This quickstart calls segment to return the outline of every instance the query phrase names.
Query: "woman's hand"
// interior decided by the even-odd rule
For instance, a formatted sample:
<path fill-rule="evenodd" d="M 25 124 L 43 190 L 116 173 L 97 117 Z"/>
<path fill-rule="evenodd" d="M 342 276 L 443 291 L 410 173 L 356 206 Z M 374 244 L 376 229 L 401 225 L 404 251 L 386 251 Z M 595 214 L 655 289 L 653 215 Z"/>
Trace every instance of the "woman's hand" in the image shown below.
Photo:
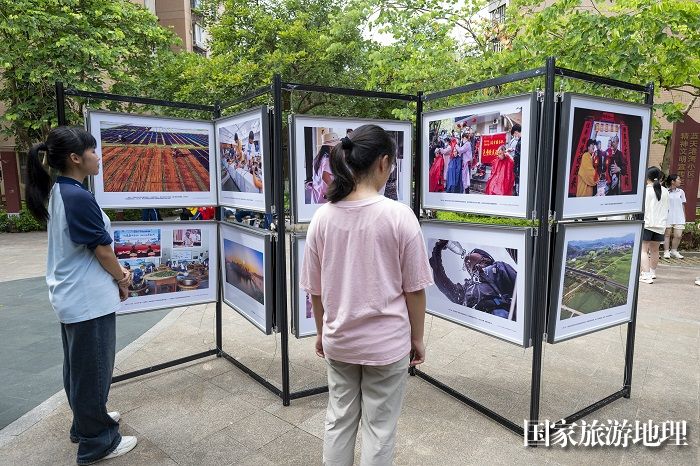
<path fill-rule="evenodd" d="M 132 279 L 131 273 L 127 268 L 121 267 L 123 273 L 123 277 L 121 279 L 117 280 L 117 282 L 120 288 L 125 287 L 123 288 L 128 288 L 128 287 L 131 283 L 131 277 Z"/>
<path fill-rule="evenodd" d="M 128 287 L 125 287 L 119 286 L 119 293 L 120 301 L 125 301 L 129 296 L 129 292 Z"/>
<path fill-rule="evenodd" d="M 425 345 L 422 339 L 419 341 L 411 341 L 411 353 L 410 360 L 411 358 L 409 365 L 412 367 L 424 363 L 425 359 Z"/>
<path fill-rule="evenodd" d="M 315 345 L 315 349 L 316 355 L 322 358 L 325 358 L 325 354 L 323 349 L 322 336 L 321 334 L 317 334 L 316 339 Z"/>

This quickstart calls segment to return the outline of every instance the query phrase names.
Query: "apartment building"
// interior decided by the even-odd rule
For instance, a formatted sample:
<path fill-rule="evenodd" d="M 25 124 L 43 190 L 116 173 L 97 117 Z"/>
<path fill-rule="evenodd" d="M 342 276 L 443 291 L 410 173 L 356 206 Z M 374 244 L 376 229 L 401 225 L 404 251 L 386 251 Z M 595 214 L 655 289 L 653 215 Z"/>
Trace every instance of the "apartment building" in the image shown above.
<path fill-rule="evenodd" d="M 197 12 L 202 0 L 129 0 L 146 8 L 158 17 L 160 25 L 169 28 L 182 39 L 182 45 L 179 49 L 207 55 L 209 38 L 206 31 L 202 25 L 201 17 Z M 8 212 L 19 212 L 23 190 L 23 174 L 26 168 L 26 156 L 15 152 L 15 139 L 0 136 L 0 207 L 6 208 Z M 5 112 L 5 104 L 0 101 L 0 114 Z"/>

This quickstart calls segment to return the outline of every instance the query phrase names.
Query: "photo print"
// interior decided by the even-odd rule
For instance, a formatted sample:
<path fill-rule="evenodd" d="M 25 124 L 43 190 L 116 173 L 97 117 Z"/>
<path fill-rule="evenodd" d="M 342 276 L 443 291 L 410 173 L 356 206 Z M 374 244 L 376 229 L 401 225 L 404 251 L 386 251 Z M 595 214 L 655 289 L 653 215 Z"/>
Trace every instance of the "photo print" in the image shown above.
<path fill-rule="evenodd" d="M 202 243 L 201 236 L 201 229 L 179 229 L 173 231 L 173 248 L 185 248 L 200 247 Z"/>
<path fill-rule="evenodd" d="M 216 178 L 210 175 L 216 171 L 214 161 L 210 154 L 214 137 L 212 123 L 93 111 L 88 114 L 89 130 L 97 142 L 96 151 L 101 160 L 100 172 L 94 179 L 95 197 L 103 208 L 177 207 L 184 205 L 216 205 Z"/>
<path fill-rule="evenodd" d="M 293 115 L 290 126 L 292 145 L 292 156 L 291 165 L 294 171 L 292 183 L 293 206 L 297 222 L 309 222 L 317 208 L 328 201 L 325 196 L 333 180 L 333 175 L 330 163 L 330 153 L 333 148 L 342 138 L 351 134 L 354 129 L 365 124 L 376 124 L 389 132 L 396 142 L 397 150 L 395 168 L 381 194 L 389 198 L 411 206 L 411 185 L 412 123 L 402 121 L 349 119 L 334 117 Z"/>
<path fill-rule="evenodd" d="M 215 130 L 217 137 L 217 154 L 220 173 L 219 190 L 219 199 L 221 204 L 232 207 L 250 209 L 265 212 L 271 198 L 269 185 L 266 175 L 269 169 L 268 126 L 268 111 L 266 107 L 261 107 L 218 120 L 215 124 Z"/>
<path fill-rule="evenodd" d="M 562 218 L 595 217 L 638 212 L 642 210 L 644 178 L 649 147 L 650 110 L 647 106 L 618 101 L 567 94 L 564 99 L 561 135 L 565 135 L 560 141 L 560 154 L 566 154 L 566 163 L 560 168 L 559 177 L 564 181 L 565 193 L 559 193 L 559 211 Z"/>
<path fill-rule="evenodd" d="M 299 283 L 300 274 L 299 269 L 303 263 L 306 239 L 305 236 L 295 236 L 291 238 L 292 244 L 292 255 L 293 261 L 292 265 L 293 275 L 293 280 L 292 284 L 293 288 L 292 294 L 294 314 L 293 320 L 293 324 L 294 335 L 299 338 L 316 335 L 316 328 L 314 316 L 312 308 L 311 297 L 306 291 L 300 288 Z"/>
<path fill-rule="evenodd" d="M 119 230 L 114 230 L 114 250 L 115 254 L 118 259 L 154 258 L 160 257 L 161 253 L 161 230 L 159 228 Z"/>
<path fill-rule="evenodd" d="M 551 343 L 585 334 L 627 322 L 631 319 L 632 302 L 636 284 L 636 274 L 640 243 L 641 226 L 639 222 L 609 222 L 605 224 L 582 223 L 574 224 L 561 224 L 560 229 L 561 240 L 557 245 L 556 263 L 561 263 L 561 272 L 552 285 L 556 298 L 551 301 L 556 308 L 549 313 L 551 317 L 549 337 Z"/>
<path fill-rule="evenodd" d="M 433 112 L 426 112 L 423 116 L 422 139 L 423 155 L 423 207 L 437 209 L 516 217 L 526 217 L 528 213 L 530 165 L 536 133 L 530 129 L 536 127 L 535 117 L 536 103 L 535 95 L 527 95 Z"/>
<path fill-rule="evenodd" d="M 121 224 L 114 222 L 112 230 L 114 241 L 114 249 L 120 264 L 132 273 L 132 283 L 129 288 L 129 298 L 122 303 L 121 313 L 126 313 L 211 302 L 216 300 L 216 273 L 210 274 L 209 257 L 216 257 L 216 225 L 212 223 L 202 223 L 195 229 L 182 229 L 182 223 L 158 222 L 158 227 L 153 228 L 151 223 L 137 223 Z"/>
<path fill-rule="evenodd" d="M 258 328 L 267 334 L 271 333 L 272 322 L 271 305 L 268 301 L 272 297 L 271 274 L 271 241 L 269 235 L 249 228 L 233 225 L 221 224 L 221 243 L 223 284 L 224 302 L 234 309 Z"/>
<path fill-rule="evenodd" d="M 529 272 L 527 230 L 477 226 L 453 225 L 432 222 L 423 224 L 423 232 L 435 283 L 427 289 L 427 312 L 431 314 L 520 345 L 526 345 L 526 324 L 529 320 L 528 300 L 525 288 L 526 279 L 525 274 Z"/>

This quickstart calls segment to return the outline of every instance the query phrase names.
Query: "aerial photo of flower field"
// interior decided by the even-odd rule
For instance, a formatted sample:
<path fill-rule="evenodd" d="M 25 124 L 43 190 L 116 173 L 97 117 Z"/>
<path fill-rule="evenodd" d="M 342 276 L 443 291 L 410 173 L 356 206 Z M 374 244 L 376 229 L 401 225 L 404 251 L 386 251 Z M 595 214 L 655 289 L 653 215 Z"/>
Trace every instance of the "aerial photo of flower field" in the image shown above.
<path fill-rule="evenodd" d="M 617 237 L 607 237 L 583 241 L 570 241 L 567 246 L 561 314 L 562 320 L 627 304 L 628 289 L 634 246 L 634 233 Z"/>
<path fill-rule="evenodd" d="M 186 192 L 209 191 L 210 187 L 208 133 L 205 129 L 177 129 L 161 127 L 151 127 L 118 123 L 102 122 L 101 131 L 102 166 L 105 192 Z"/>

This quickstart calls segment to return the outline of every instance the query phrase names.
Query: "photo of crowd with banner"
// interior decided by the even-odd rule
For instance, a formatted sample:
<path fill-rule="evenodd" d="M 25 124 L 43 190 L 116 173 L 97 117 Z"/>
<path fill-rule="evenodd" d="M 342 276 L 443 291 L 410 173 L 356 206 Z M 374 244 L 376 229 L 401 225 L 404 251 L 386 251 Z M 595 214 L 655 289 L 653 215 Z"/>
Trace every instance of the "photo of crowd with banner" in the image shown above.
<path fill-rule="evenodd" d="M 271 241 L 270 236 L 265 234 L 261 231 L 246 227 L 221 223 L 221 242 L 223 286 L 223 301 L 234 309 L 255 326 L 266 334 L 270 334 L 272 327 L 272 290 Z"/>
<path fill-rule="evenodd" d="M 292 167 L 293 171 L 292 186 L 293 209 L 297 222 L 308 222 L 317 208 L 328 201 L 325 196 L 334 178 L 330 164 L 330 153 L 334 146 L 340 143 L 340 139 L 352 133 L 354 129 L 364 124 L 372 123 L 380 126 L 391 134 L 395 139 L 397 148 L 395 168 L 381 194 L 410 206 L 411 198 L 411 174 L 412 123 L 402 121 L 347 119 L 332 117 L 294 115 L 290 120 Z"/>
<path fill-rule="evenodd" d="M 630 320 L 640 244 L 641 224 L 633 221 L 602 224 L 584 223 L 562 224 L 563 238 L 557 245 L 555 264 L 560 264 L 560 274 L 553 280 L 552 295 L 557 297 L 551 302 L 549 339 L 554 342 L 607 328 Z"/>
<path fill-rule="evenodd" d="M 565 173 L 559 173 L 564 182 L 565 192 L 559 194 L 562 218 L 591 217 L 641 211 L 643 199 L 644 173 L 646 169 L 650 130 L 650 110 L 648 106 L 571 94 L 565 95 L 563 107 L 562 133 L 560 152 L 566 155 Z"/>
<path fill-rule="evenodd" d="M 155 227 L 153 223 L 133 223 L 114 223 L 112 229 L 114 251 L 121 265 L 131 271 L 133 279 L 129 289 L 129 298 L 122 303 L 122 308 L 119 313 L 128 313 L 167 307 L 172 307 L 216 301 L 216 273 L 210 274 L 210 257 L 216 257 L 216 224 L 203 222 L 195 228 L 184 228 L 176 222 L 159 222 Z"/>
<path fill-rule="evenodd" d="M 160 207 L 188 205 L 210 205 L 216 203 L 215 178 L 210 175 L 215 172 L 214 160 L 210 153 L 214 138 L 212 124 L 208 122 L 139 116 L 95 111 L 91 111 L 88 118 L 90 131 L 97 141 L 96 151 L 101 160 L 101 170 L 94 178 L 94 194 L 102 207 Z"/>
<path fill-rule="evenodd" d="M 529 302 L 525 288 L 527 269 L 525 265 L 528 255 L 527 232 L 523 230 L 428 222 L 423 224 L 423 232 L 435 283 L 427 289 L 427 309 L 429 313 L 520 345 L 526 345 L 526 322 L 529 318 Z"/>
<path fill-rule="evenodd" d="M 531 113 L 535 108 L 535 96 L 528 95 L 470 106 L 425 113 L 423 117 L 423 189 L 424 207 L 519 217 L 526 216 L 529 198 L 528 192 L 529 182 L 531 145 L 534 141 L 530 129 Z"/>
<path fill-rule="evenodd" d="M 265 212 L 270 203 L 270 193 L 269 182 L 266 178 L 266 171 L 269 165 L 269 150 L 267 146 L 268 120 L 268 111 L 266 107 L 262 107 L 218 120 L 215 124 L 215 130 L 217 137 L 217 152 L 220 170 L 219 197 L 220 203 L 227 206 L 245 208 Z"/>

